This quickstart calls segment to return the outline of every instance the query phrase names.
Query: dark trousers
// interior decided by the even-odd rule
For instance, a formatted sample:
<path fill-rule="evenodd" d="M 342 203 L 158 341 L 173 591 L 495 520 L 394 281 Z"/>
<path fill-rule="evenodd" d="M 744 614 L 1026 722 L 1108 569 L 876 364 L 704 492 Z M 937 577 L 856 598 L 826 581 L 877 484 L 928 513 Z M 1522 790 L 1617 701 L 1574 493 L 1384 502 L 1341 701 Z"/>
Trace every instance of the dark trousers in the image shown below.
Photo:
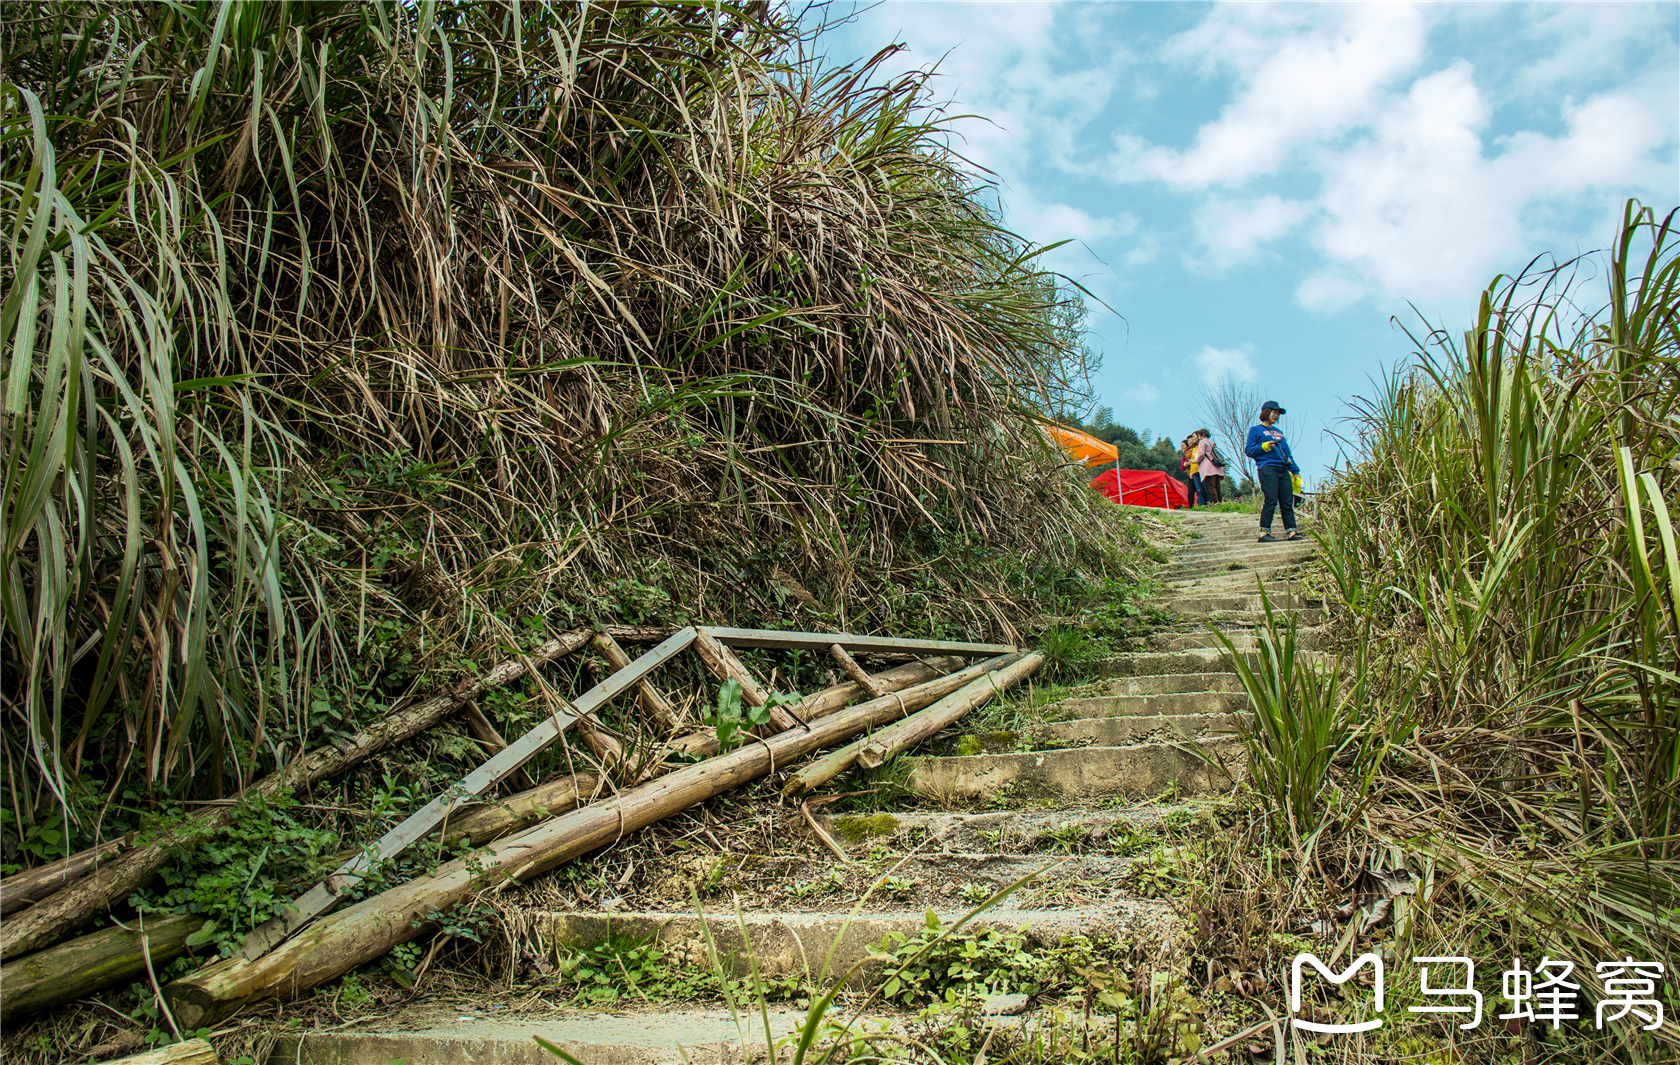
<path fill-rule="evenodd" d="M 1257 467 L 1257 478 L 1264 497 L 1260 518 L 1260 527 L 1263 532 L 1271 532 L 1274 510 L 1281 509 L 1285 532 L 1296 531 L 1292 475 L 1286 466 L 1272 464 Z"/>
<path fill-rule="evenodd" d="M 1217 504 L 1222 502 L 1222 488 L 1221 484 L 1223 477 L 1219 475 L 1203 476 L 1204 504 Z"/>
<path fill-rule="evenodd" d="M 1206 506 L 1208 502 L 1207 493 L 1203 479 L 1200 474 L 1192 475 L 1190 496 L 1191 506 Z"/>

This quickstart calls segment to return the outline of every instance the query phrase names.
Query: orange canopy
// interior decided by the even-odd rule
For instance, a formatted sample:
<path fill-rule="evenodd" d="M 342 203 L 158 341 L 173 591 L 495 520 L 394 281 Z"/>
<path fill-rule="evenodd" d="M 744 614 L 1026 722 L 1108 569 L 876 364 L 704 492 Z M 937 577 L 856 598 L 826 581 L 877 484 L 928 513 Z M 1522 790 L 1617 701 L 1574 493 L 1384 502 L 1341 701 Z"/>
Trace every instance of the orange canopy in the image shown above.
<path fill-rule="evenodd" d="M 1116 445 L 1106 443 L 1081 431 L 1050 422 L 1045 428 L 1048 434 L 1072 459 L 1084 462 L 1088 467 L 1118 461 L 1118 450 Z"/>

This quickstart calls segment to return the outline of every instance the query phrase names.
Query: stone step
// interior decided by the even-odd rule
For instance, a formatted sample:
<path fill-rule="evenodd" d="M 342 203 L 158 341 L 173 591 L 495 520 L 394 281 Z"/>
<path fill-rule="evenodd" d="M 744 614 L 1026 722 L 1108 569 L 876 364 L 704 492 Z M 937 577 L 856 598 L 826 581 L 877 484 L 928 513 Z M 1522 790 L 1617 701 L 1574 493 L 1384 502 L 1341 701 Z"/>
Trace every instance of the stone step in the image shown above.
<path fill-rule="evenodd" d="M 1155 804 L 1127 809 L 1104 808 L 938 813 L 910 811 L 878 816 L 890 817 L 892 827 L 879 838 L 890 844 L 918 844 L 943 851 L 994 851 L 999 853 L 1061 851 L 1123 838 L 1129 841 L 1157 833 L 1171 823 L 1191 821 L 1201 815 L 1195 807 L 1183 804 Z M 844 833 L 843 815 L 818 816 L 818 820 L 832 836 Z"/>
<path fill-rule="evenodd" d="M 1202 713 L 1198 714 L 1108 716 L 1078 718 L 1035 725 L 1022 731 L 1021 736 L 1038 750 L 1080 747 L 1119 747 L 1234 734 L 1238 716 L 1230 713 Z"/>
<path fill-rule="evenodd" d="M 1312 557 L 1316 551 L 1316 544 L 1306 541 L 1284 542 L 1267 544 L 1252 541 L 1239 545 L 1224 543 L 1213 545 L 1175 549 L 1172 555 L 1172 564 L 1216 564 L 1232 562 L 1253 565 L 1298 564 Z"/>
<path fill-rule="evenodd" d="M 707 914 L 704 923 L 694 911 L 653 911 L 618 913 L 544 912 L 526 914 L 539 942 L 556 956 L 565 948 L 587 948 L 617 937 L 658 946 L 669 962 L 711 968 L 705 937 L 709 930 L 725 972 L 745 977 L 755 962 L 761 976 L 803 979 L 825 987 L 871 957 L 871 947 L 895 932 L 910 938 L 926 928 L 929 913 L 948 926 L 974 910 L 973 904 L 929 904 L 913 899 L 887 909 L 876 895 L 865 912 L 856 912 L 842 899 L 834 911 L 805 913 L 720 910 Z M 1135 937 L 1139 943 L 1163 943 L 1176 924 L 1171 905 L 1129 896 L 1116 884 L 1128 859 L 1087 855 L 1064 860 L 1050 855 L 1013 856 L 979 855 L 985 861 L 1021 864 L 1029 861 L 1039 879 L 972 919 L 965 928 L 1024 929 L 1035 943 L 1051 943 L 1070 935 Z M 1058 905 L 1068 897 L 1053 887 L 1071 877 L 1115 888 L 1098 904 Z M 852 979 L 862 982 L 878 970 L 866 963 Z"/>
<path fill-rule="evenodd" d="M 1180 795 L 1197 795 L 1225 791 L 1233 782 L 1226 772 L 1186 749 L 1189 744 L 1156 743 L 1131 746 L 1078 748 L 1036 752 L 932 758 L 917 763 L 905 785 L 935 802 L 949 804 L 996 800 L 1000 795 L 1015 799 L 1074 801 L 1113 797 L 1146 798 L 1159 795 L 1175 785 Z M 1242 742 L 1237 737 L 1224 737 L 1199 742 L 1196 746 L 1241 773 Z"/>
<path fill-rule="evenodd" d="M 1147 695 L 1127 695 L 1069 699 L 1052 705 L 1046 710 L 1070 720 L 1109 717 L 1142 717 L 1240 713 L 1248 708 L 1247 696 L 1240 691 L 1203 691 Z M 1234 674 L 1220 674 L 1215 676 L 1230 677 L 1231 687 L 1240 687 Z"/>
<path fill-rule="evenodd" d="M 1100 660 L 1097 665 L 1103 677 L 1138 677 L 1215 672 L 1219 673 L 1230 672 L 1224 651 L 1204 648 L 1173 651 L 1125 653 Z"/>
<path fill-rule="evenodd" d="M 1283 595 L 1304 594 L 1308 587 L 1298 574 L 1278 573 L 1261 575 L 1245 572 L 1207 575 L 1184 580 L 1165 582 L 1166 588 L 1165 597 L 1187 597 L 1199 595 L 1232 595 L 1257 594 L 1257 589 L 1262 587 L 1275 599 Z"/>
<path fill-rule="evenodd" d="M 1252 559 L 1216 559 L 1208 561 L 1175 562 L 1164 565 L 1156 573 L 1163 580 L 1174 581 L 1204 576 L 1214 576 L 1232 574 L 1266 575 L 1289 572 L 1303 563 L 1289 560 L 1279 561 Z"/>
<path fill-rule="evenodd" d="M 1261 613 L 1265 607 L 1261 595 L 1211 594 L 1159 598 L 1147 601 L 1148 605 L 1186 616 L 1200 616 L 1224 612 Z M 1270 597 L 1272 610 L 1281 613 L 1299 608 L 1319 608 L 1322 600 L 1301 598 L 1285 592 Z"/>
<path fill-rule="evenodd" d="M 1214 670 L 1199 672 L 1151 674 L 1130 674 L 1112 677 L 1104 684 L 1111 696 L 1124 697 L 1215 692 L 1224 693 L 1241 693 L 1243 689 L 1236 673 Z"/>
<path fill-rule="evenodd" d="M 542 1036 L 590 1065 L 737 1065 L 744 1060 L 768 1061 L 764 1015 L 753 1009 L 747 1024 L 723 1008 L 676 1008 L 663 1002 L 657 1009 L 603 1011 L 595 1009 L 494 1010 L 477 1001 L 446 1010 L 433 1007 L 349 1028 L 279 1036 L 266 1065 L 387 1065 L 405 1061 L 411 1065 L 560 1065 L 561 1060 L 536 1043 L 534 1036 Z M 780 1040 L 796 1033 L 807 1017 L 805 1011 L 773 1006 L 767 1013 L 772 1039 Z"/>
<path fill-rule="evenodd" d="M 1177 651 L 1199 649 L 1216 649 L 1222 647 L 1217 634 L 1205 629 L 1197 632 L 1166 632 L 1153 634 L 1142 642 L 1148 651 Z M 1251 651 L 1255 649 L 1257 638 L 1253 632 L 1238 630 L 1225 633 L 1238 651 Z"/>
<path fill-rule="evenodd" d="M 1200 738 L 1235 732 L 1236 715 L 1228 713 L 1194 713 L 1163 715 L 1102 715 L 1045 722 L 1017 730 L 967 734 L 944 743 L 935 749 L 943 755 L 967 755 L 1032 751 L 1091 746 L 1122 746 Z"/>

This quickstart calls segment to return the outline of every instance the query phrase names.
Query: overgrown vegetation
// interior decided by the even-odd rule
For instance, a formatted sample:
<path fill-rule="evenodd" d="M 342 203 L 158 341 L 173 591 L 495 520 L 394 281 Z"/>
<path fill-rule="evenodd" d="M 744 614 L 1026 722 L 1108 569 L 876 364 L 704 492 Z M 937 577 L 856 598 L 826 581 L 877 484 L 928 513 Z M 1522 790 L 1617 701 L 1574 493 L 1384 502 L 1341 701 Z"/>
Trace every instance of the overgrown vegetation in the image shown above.
<path fill-rule="evenodd" d="M 223 798 L 296 754 L 561 628 L 588 621 L 794 623 L 916 635 L 995 636 L 1097 602 L 1126 567 L 1124 517 L 1092 497 L 1032 422 L 1081 386 L 1080 303 L 992 214 L 928 108 L 924 77 L 821 67 L 797 23 L 754 3 L 637 4 L 252 2 L 139 5 L 89 1 L 8 5 L 0 42 L 0 202 L 7 242 L 0 321 L 6 463 L 1 508 L 6 863 L 45 861 L 127 828 L 171 800 Z M 570 676 L 502 705 L 504 726 L 546 710 Z"/>
<path fill-rule="evenodd" d="M 1463 1032 L 1443 1023 L 1432 1033 L 1466 1059 L 1669 1061 L 1677 1044 L 1670 1024 L 1650 1033 L 1633 1023 L 1595 1028 L 1592 1003 L 1606 996 L 1598 963 L 1631 957 L 1674 969 L 1679 958 L 1680 566 L 1670 504 L 1680 466 L 1680 260 L 1668 218 L 1632 204 L 1605 265 L 1609 301 L 1580 315 L 1593 258 L 1494 280 L 1461 343 L 1441 329 L 1420 337 L 1417 362 L 1382 378 L 1377 395 L 1358 403 L 1350 439 L 1361 459 L 1337 473 L 1322 506 L 1321 552 L 1333 582 L 1346 653 L 1329 669 L 1297 658 L 1293 627 L 1273 621 L 1261 632 L 1259 668 L 1238 667 L 1258 711 L 1247 744 L 1260 804 L 1231 839 L 1223 869 L 1207 878 L 1241 895 L 1285 871 L 1270 921 L 1334 903 L 1338 888 L 1358 892 L 1360 909 L 1305 918 L 1330 930 L 1340 952 L 1380 948 L 1390 957 L 1472 957 L 1489 1004 L 1501 1004 L 1498 972 L 1513 960 L 1567 959 L 1582 990 L 1581 1024 Z M 1249 932 L 1258 925 L 1252 900 L 1240 915 L 1211 890 L 1205 927 L 1230 925 L 1237 968 L 1259 967 Z M 1316 904 L 1302 883 L 1312 869 L 1334 885 Z M 1403 880 L 1416 894 L 1382 887 Z"/>

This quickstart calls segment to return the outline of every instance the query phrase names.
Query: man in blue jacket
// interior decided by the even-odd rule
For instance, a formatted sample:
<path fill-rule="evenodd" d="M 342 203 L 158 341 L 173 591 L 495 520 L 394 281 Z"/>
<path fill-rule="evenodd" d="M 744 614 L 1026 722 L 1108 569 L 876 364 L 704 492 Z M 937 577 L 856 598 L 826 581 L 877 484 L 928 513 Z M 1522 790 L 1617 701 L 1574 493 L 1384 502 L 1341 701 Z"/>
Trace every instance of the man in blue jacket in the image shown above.
<path fill-rule="evenodd" d="M 1261 543 L 1279 542 L 1280 538 L 1273 535 L 1271 529 L 1274 511 L 1281 508 L 1285 533 L 1281 540 L 1296 540 L 1305 538 L 1297 530 L 1294 509 L 1294 488 L 1299 469 L 1292 457 L 1285 436 L 1276 426 L 1278 418 L 1287 412 L 1274 400 L 1266 400 L 1259 413 L 1259 423 L 1249 429 L 1245 444 L 1245 453 L 1256 461 L 1257 479 L 1264 495 L 1264 503 L 1260 515 Z"/>

